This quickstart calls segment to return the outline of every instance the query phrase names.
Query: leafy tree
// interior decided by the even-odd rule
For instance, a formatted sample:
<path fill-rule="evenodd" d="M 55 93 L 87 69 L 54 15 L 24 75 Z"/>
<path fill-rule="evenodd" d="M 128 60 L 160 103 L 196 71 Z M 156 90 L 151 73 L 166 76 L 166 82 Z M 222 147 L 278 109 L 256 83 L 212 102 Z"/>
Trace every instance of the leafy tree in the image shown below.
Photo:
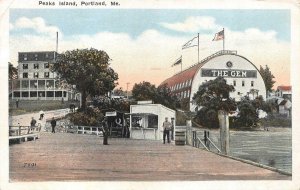
<path fill-rule="evenodd" d="M 259 71 L 264 81 L 267 92 L 268 92 L 272 91 L 272 87 L 275 85 L 273 84 L 277 81 L 272 80 L 275 78 L 273 74 L 271 72 L 268 66 L 266 65 L 264 69 L 261 65 L 260 67 L 260 71 Z"/>
<path fill-rule="evenodd" d="M 199 108 L 201 108 L 197 113 L 196 120 L 199 120 L 201 124 L 209 127 L 218 126 L 218 110 L 223 110 L 228 111 L 235 110 L 236 108 L 236 104 L 234 100 L 233 100 L 229 97 L 229 93 L 234 91 L 235 90 L 233 86 L 227 84 L 225 79 L 221 77 L 219 77 L 214 80 L 211 80 L 205 83 L 200 86 L 197 92 L 193 97 L 193 100 Z"/>
<path fill-rule="evenodd" d="M 235 109 L 235 101 L 234 101 L 230 98 L 229 97 L 229 93 L 234 91 L 235 90 L 233 86 L 231 85 L 226 84 L 226 80 L 221 77 L 219 77 L 214 80 L 211 80 L 201 85 L 196 93 L 193 98 L 193 100 L 199 108 L 200 106 L 204 107 L 211 108 L 215 110 L 222 110 L 229 111 Z"/>
<path fill-rule="evenodd" d="M 12 63 L 8 62 L 9 72 L 9 79 L 14 79 L 18 78 L 18 69 L 15 67 L 14 67 Z"/>
<path fill-rule="evenodd" d="M 156 97 L 157 93 L 155 85 L 154 85 L 149 82 L 144 81 L 142 82 L 134 85 L 132 90 L 132 94 L 133 98 L 134 98 L 138 101 L 149 100 L 154 100 Z"/>
<path fill-rule="evenodd" d="M 176 95 L 172 94 L 170 88 L 167 87 L 167 84 L 165 84 L 156 88 L 157 92 L 155 99 L 154 97 L 154 102 L 157 103 L 164 105 L 167 107 L 174 109 L 177 109 L 175 108 L 180 107 L 180 103 L 179 100 Z"/>
<path fill-rule="evenodd" d="M 122 87 L 118 88 L 113 90 L 113 94 L 117 96 L 125 96 L 126 94 L 127 93 L 123 91 Z"/>
<path fill-rule="evenodd" d="M 161 104 L 167 107 L 174 109 L 178 106 L 179 106 L 179 102 L 176 96 L 171 94 L 171 90 L 168 88 L 166 84 L 158 87 L 156 89 L 155 85 L 148 82 L 143 81 L 143 82 L 134 85 L 132 91 L 132 95 L 134 99 L 138 101 L 147 100 L 152 100 L 154 103 Z"/>
<path fill-rule="evenodd" d="M 253 104 L 254 104 L 252 101 L 248 100 L 244 100 L 240 102 L 238 106 L 240 113 L 239 111 L 239 116 L 237 119 L 237 125 L 235 126 L 241 127 L 241 126 L 245 127 L 249 127 L 256 126 L 256 125 L 258 121 L 258 115 L 257 110 Z"/>
<path fill-rule="evenodd" d="M 113 69 L 109 67 L 109 63 L 110 59 L 107 53 L 104 51 L 92 48 L 90 49 L 79 49 L 68 51 L 58 55 L 56 62 L 52 67 L 52 71 L 57 72 L 60 78 L 70 85 L 75 85 L 77 90 L 82 93 L 82 109 L 85 110 L 86 108 L 86 97 L 89 95 L 93 96 L 98 95 L 104 95 L 114 89 L 117 84 L 115 81 L 118 79 L 118 75 Z"/>

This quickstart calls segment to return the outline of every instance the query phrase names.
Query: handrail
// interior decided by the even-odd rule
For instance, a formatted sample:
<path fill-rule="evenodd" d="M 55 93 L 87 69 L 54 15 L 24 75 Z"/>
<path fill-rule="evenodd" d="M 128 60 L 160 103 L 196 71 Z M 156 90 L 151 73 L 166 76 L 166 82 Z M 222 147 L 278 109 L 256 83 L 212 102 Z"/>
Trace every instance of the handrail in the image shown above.
<path fill-rule="evenodd" d="M 205 145 L 199 137 L 197 137 L 197 139 L 204 147 L 207 151 L 209 151 L 208 147 Z M 198 146 L 198 148 L 199 148 L 199 147 Z"/>
<path fill-rule="evenodd" d="M 212 145 L 219 151 L 217 152 L 222 152 L 220 150 L 213 142 L 208 136 L 207 138 Z"/>

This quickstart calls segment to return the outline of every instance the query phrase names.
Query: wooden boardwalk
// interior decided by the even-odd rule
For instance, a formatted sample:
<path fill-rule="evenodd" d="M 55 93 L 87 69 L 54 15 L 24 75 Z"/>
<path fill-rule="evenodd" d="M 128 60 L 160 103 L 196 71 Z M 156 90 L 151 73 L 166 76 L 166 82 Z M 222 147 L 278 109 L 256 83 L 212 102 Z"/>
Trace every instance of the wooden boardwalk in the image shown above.
<path fill-rule="evenodd" d="M 157 181 L 184 180 L 188 181 L 213 180 L 291 180 L 291 177 L 274 172 L 217 155 L 206 151 L 187 146 L 176 146 L 173 144 L 163 144 L 158 141 L 135 140 L 129 139 L 109 139 L 109 145 L 106 146 L 102 145 L 102 138 L 94 135 L 87 135 L 64 133 L 41 133 L 40 139 L 19 144 L 14 144 L 9 146 L 10 156 L 10 178 L 11 182 L 24 181 Z M 33 166 L 25 165 L 25 163 L 35 163 Z"/>

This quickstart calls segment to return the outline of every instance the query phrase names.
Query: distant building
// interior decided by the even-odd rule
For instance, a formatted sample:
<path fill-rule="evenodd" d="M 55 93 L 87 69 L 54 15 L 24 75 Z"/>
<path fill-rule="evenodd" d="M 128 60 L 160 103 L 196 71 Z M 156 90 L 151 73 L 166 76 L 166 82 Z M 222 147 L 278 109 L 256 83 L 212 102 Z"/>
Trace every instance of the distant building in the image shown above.
<path fill-rule="evenodd" d="M 18 52 L 18 79 L 12 80 L 10 82 L 10 96 L 12 99 L 35 100 L 66 100 L 75 99 L 75 95 L 71 88 L 66 87 L 62 87 L 59 84 L 59 80 L 56 73 L 51 72 L 50 68 L 51 64 L 55 64 L 57 53 L 53 51 L 44 51 L 40 52 Z"/>
<path fill-rule="evenodd" d="M 238 55 L 236 51 L 222 50 L 208 57 L 186 69 L 181 72 L 176 74 L 162 82 L 161 85 L 167 84 L 173 94 L 177 95 L 181 99 L 188 99 L 190 103 L 189 105 L 190 111 L 195 111 L 196 105 L 192 101 L 193 96 L 198 90 L 200 85 L 210 80 L 213 80 L 219 76 L 224 77 L 229 85 L 234 85 L 235 91 L 229 94 L 230 97 L 235 99 L 236 101 L 240 101 L 241 97 L 247 96 L 251 99 L 261 96 L 266 100 L 266 91 L 265 84 L 261 75 L 259 71 L 254 64 L 244 57 L 240 55 Z"/>
<path fill-rule="evenodd" d="M 278 86 L 276 92 L 276 96 L 284 99 L 288 99 L 288 100 L 292 101 L 292 87 L 290 86 Z"/>

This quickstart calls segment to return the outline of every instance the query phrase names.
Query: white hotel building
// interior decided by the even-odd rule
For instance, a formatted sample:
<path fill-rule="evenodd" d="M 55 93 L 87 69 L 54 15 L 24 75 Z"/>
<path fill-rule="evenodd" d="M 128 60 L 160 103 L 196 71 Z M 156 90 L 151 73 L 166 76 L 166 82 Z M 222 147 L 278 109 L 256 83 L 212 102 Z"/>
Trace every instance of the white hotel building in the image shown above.
<path fill-rule="evenodd" d="M 10 96 L 12 99 L 29 100 L 68 100 L 75 99 L 75 95 L 72 89 L 68 88 L 64 88 L 59 85 L 59 80 L 55 72 L 51 72 L 50 68 L 51 64 L 54 64 L 57 53 L 53 51 L 44 51 L 40 52 L 18 52 L 18 79 L 10 80 L 9 90 L 10 92 Z"/>

